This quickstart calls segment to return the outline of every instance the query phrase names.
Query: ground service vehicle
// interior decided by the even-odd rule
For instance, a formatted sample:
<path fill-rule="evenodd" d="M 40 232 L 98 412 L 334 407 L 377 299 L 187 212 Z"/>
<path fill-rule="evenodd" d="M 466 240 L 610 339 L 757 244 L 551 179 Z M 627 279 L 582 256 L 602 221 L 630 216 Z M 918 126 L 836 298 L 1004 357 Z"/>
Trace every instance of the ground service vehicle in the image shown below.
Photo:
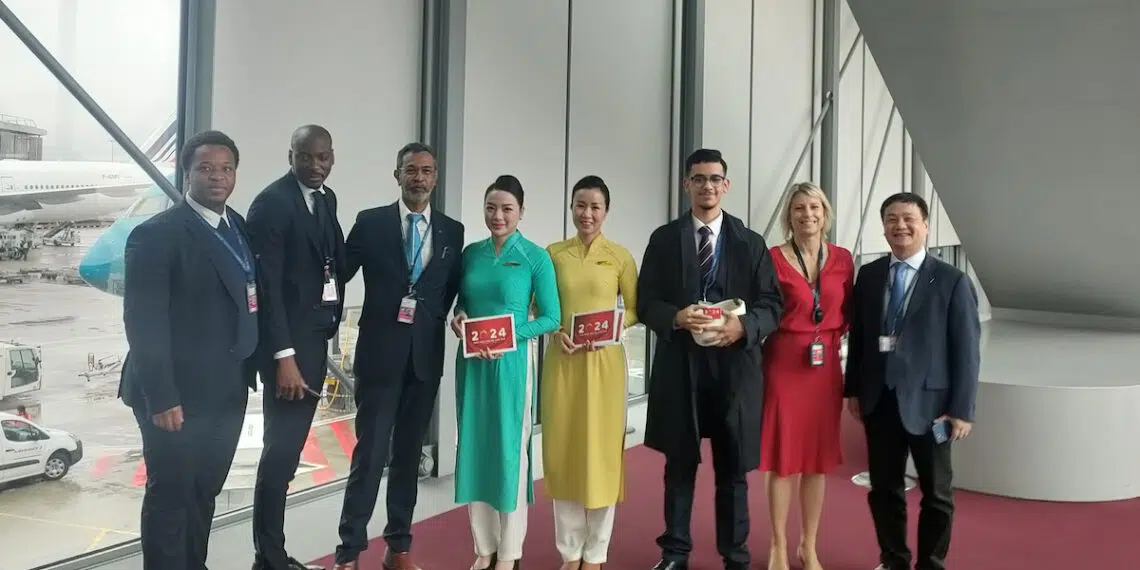
<path fill-rule="evenodd" d="M 10 396 L 36 391 L 41 388 L 41 370 L 42 354 L 40 348 L 14 343 L 0 342 L 0 399 Z"/>
<path fill-rule="evenodd" d="M 50 480 L 59 480 L 67 474 L 71 466 L 80 461 L 83 456 L 83 442 L 73 434 L 60 430 L 44 427 L 30 420 L 13 414 L 0 412 L 0 484 L 28 478 L 41 477 Z"/>

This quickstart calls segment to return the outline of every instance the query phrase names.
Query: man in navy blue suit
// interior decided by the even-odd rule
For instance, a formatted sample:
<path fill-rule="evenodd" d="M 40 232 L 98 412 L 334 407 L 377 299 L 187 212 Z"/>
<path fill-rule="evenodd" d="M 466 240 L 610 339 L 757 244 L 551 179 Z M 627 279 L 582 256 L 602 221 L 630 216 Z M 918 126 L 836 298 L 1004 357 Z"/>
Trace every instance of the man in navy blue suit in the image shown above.
<path fill-rule="evenodd" d="M 980 327 L 976 292 L 969 277 L 953 266 L 926 255 L 929 207 L 919 195 L 903 192 L 886 198 L 879 212 L 892 254 L 861 267 L 855 285 L 845 389 L 849 410 L 863 422 L 866 434 L 871 485 L 868 500 L 880 549 L 880 570 L 909 570 L 912 556 L 906 541 L 906 509 L 904 481 L 908 453 L 913 459 L 922 495 L 915 570 L 944 570 L 953 518 L 951 443 L 969 435 L 974 418 L 980 359 Z"/>
<path fill-rule="evenodd" d="M 188 189 L 184 201 L 137 226 L 128 237 L 125 254 L 124 323 L 129 349 L 122 374 L 118 395 L 133 411 L 141 432 L 147 479 L 141 514 L 143 565 L 146 570 L 204 570 L 216 498 L 226 481 L 242 427 L 249 389 L 256 387 L 252 356 L 259 342 L 257 268 L 241 216 L 225 204 L 235 186 L 239 154 L 235 143 L 222 132 L 208 131 L 193 136 L 183 147 L 180 159 Z"/>
<path fill-rule="evenodd" d="M 357 380 L 355 396 L 358 411 L 355 420 L 357 437 L 341 513 L 335 570 L 356 570 L 358 557 L 368 546 L 367 526 L 375 508 L 385 464 L 388 468 L 386 504 L 387 522 L 383 533 L 387 548 L 381 567 L 385 570 L 418 570 L 411 553 L 412 541 L 411 526 L 417 498 L 418 477 L 424 439 L 431 422 L 443 368 L 446 318 L 456 297 L 461 278 L 464 229 L 461 223 L 430 207 L 438 175 L 435 153 L 427 144 L 409 143 L 398 151 L 393 175 L 401 190 L 400 199 L 389 205 L 360 211 L 346 241 L 346 262 L 340 280 L 348 283 L 362 268 L 365 286 L 365 300 L 359 320 L 359 332 L 353 369 Z"/>

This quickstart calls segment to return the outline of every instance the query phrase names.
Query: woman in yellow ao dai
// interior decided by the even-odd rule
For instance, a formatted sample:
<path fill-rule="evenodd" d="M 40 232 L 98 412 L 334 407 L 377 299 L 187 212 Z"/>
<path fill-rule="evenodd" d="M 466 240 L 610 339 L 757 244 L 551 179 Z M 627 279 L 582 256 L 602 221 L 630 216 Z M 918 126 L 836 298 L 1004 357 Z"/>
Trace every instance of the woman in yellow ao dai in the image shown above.
<path fill-rule="evenodd" d="M 555 269 L 561 307 L 561 326 L 548 343 L 541 376 L 541 417 L 545 489 L 554 500 L 556 545 L 564 561 L 563 570 L 590 570 L 599 568 L 606 561 L 615 508 L 623 493 L 623 462 L 627 404 L 627 360 L 622 344 L 574 346 L 570 337 L 573 314 L 614 308 L 620 295 L 624 304 L 624 328 L 636 324 L 636 263 L 627 249 L 602 237 L 601 229 L 610 205 L 610 193 L 602 178 L 588 175 L 575 185 L 570 200 L 577 236 L 547 247 Z"/>

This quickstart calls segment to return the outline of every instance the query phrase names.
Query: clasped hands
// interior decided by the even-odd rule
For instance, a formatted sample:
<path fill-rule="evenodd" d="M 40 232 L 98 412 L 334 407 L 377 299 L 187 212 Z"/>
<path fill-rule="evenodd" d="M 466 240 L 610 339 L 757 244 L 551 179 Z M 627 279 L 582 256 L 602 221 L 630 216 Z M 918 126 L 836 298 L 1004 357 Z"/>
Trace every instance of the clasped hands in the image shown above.
<path fill-rule="evenodd" d="M 720 325 L 712 324 L 714 319 L 705 314 L 702 306 L 693 304 L 677 312 L 674 321 L 675 328 L 684 329 L 697 334 L 715 333 L 715 339 L 712 345 L 718 347 L 724 347 L 732 345 L 745 336 L 745 331 L 739 316 L 727 312 L 723 313 L 726 321 Z"/>
<path fill-rule="evenodd" d="M 580 345 L 573 344 L 570 336 L 563 331 L 557 331 L 555 336 L 563 353 L 567 355 L 571 355 L 580 350 L 584 350 L 588 352 L 592 352 L 604 347 L 596 345 L 594 341 L 588 341 L 584 344 Z"/>

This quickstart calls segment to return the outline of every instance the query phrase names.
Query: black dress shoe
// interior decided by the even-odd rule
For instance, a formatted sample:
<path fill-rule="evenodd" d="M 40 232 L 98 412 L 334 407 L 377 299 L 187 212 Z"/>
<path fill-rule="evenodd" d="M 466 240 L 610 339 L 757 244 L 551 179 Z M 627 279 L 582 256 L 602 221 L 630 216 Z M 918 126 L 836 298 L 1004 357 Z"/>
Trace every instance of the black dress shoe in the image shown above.
<path fill-rule="evenodd" d="M 661 560 L 654 566 L 652 570 L 688 570 L 687 562 L 683 561 L 675 561 Z"/>

